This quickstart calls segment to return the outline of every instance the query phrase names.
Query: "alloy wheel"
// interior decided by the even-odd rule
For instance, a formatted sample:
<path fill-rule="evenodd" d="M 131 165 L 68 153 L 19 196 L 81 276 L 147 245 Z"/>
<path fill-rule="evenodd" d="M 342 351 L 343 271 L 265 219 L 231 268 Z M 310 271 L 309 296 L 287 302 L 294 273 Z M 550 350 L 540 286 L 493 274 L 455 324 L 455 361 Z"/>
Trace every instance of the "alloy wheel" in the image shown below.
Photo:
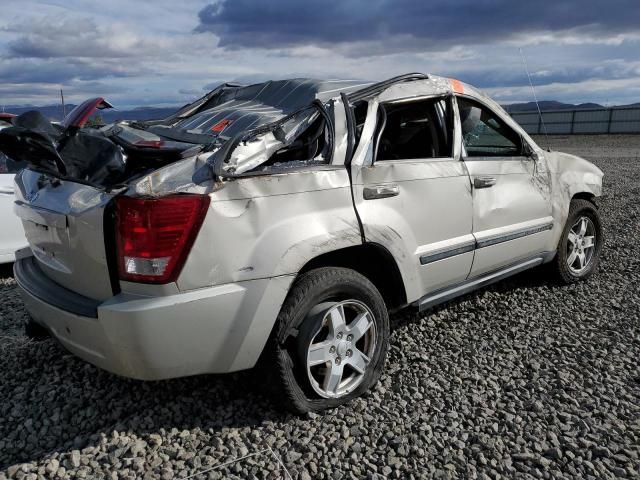
<path fill-rule="evenodd" d="M 593 260 L 596 247 L 596 240 L 595 227 L 592 220 L 586 216 L 581 216 L 571 228 L 568 234 L 567 241 L 567 264 L 571 272 L 575 275 L 580 275 L 589 268 Z"/>
<path fill-rule="evenodd" d="M 332 305 L 323 312 L 319 326 L 312 338 L 307 350 L 306 359 L 306 369 L 311 386 L 317 394 L 324 398 L 338 398 L 349 394 L 363 381 L 365 373 L 376 350 L 376 320 L 370 309 L 364 304 L 356 300 L 345 300 Z"/>

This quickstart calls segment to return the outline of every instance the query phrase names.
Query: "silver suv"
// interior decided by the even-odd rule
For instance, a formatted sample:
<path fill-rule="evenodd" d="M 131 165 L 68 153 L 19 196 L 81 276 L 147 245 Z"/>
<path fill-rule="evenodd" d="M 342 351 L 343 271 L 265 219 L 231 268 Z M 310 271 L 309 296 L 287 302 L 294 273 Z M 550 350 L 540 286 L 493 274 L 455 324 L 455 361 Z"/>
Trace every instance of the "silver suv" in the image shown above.
<path fill-rule="evenodd" d="M 77 356 L 118 375 L 147 380 L 250 369 L 262 358 L 291 408 L 303 412 L 337 406 L 367 391 L 381 376 L 389 341 L 389 312 L 408 307 L 422 310 L 545 262 L 563 283 L 588 278 L 597 268 L 604 237 L 595 198 L 601 195 L 602 171 L 586 161 L 572 155 L 542 150 L 496 103 L 466 83 L 430 75 L 410 74 L 373 84 L 299 79 L 244 86 L 225 84 L 164 120 L 149 122 L 119 122 L 94 131 L 80 126 L 100 98 L 85 104 L 60 126 L 33 129 L 34 120 L 0 132 L 0 146 L 10 156 L 25 156 L 30 165 L 16 177 L 16 211 L 23 221 L 30 248 L 19 252 L 14 272 L 32 319 L 27 326 L 32 335 L 44 329 Z"/>

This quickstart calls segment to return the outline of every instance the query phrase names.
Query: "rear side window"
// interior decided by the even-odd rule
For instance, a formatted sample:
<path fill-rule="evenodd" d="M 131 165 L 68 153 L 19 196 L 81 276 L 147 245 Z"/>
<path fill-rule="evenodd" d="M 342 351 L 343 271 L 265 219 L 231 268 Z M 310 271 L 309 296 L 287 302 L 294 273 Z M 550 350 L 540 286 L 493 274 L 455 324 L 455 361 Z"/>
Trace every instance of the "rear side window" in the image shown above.
<path fill-rule="evenodd" d="M 476 102 L 463 98 L 457 98 L 459 110 L 463 141 L 466 151 L 467 157 L 508 156 L 522 156 L 522 141 L 519 134 L 507 125 L 494 113 L 486 107 Z"/>
<path fill-rule="evenodd" d="M 406 102 L 382 104 L 379 110 L 378 131 L 376 142 L 376 160 L 422 159 L 448 157 L 452 156 L 452 128 L 450 100 L 442 98 L 436 98 L 410 102 Z"/>

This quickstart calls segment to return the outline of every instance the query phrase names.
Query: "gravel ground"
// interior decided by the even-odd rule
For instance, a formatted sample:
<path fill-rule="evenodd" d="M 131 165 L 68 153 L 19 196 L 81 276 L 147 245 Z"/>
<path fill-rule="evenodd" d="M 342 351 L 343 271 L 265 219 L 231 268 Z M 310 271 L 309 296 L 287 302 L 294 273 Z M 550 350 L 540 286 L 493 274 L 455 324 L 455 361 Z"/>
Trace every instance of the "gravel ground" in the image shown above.
<path fill-rule="evenodd" d="M 30 343 L 20 332 L 25 313 L 8 268 L 0 272 L 0 478 L 329 478 L 599 478 L 640 477 L 640 319 L 640 263 L 636 247 L 640 229 L 640 136 L 551 137 L 554 148 L 582 155 L 598 164 L 605 172 L 606 194 L 600 203 L 607 235 L 600 273 L 588 282 L 568 287 L 551 284 L 540 269 L 528 272 L 422 315 L 404 313 L 394 317 L 390 353 L 385 374 L 373 392 L 346 408 L 300 418 L 281 413 L 262 392 L 253 372 L 148 383 L 120 379 L 72 357 L 52 341 Z"/>

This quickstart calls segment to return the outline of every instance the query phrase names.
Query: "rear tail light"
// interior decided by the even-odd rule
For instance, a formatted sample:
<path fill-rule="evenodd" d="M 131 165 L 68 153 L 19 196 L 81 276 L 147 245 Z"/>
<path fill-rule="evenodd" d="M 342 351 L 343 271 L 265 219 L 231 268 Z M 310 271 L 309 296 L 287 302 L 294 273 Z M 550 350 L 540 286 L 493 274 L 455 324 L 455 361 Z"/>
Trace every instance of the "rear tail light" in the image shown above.
<path fill-rule="evenodd" d="M 205 217 L 210 201 L 208 195 L 175 195 L 155 199 L 120 196 L 116 202 L 118 266 L 120 280 L 160 284 L 175 281 L 181 270 Z"/>

